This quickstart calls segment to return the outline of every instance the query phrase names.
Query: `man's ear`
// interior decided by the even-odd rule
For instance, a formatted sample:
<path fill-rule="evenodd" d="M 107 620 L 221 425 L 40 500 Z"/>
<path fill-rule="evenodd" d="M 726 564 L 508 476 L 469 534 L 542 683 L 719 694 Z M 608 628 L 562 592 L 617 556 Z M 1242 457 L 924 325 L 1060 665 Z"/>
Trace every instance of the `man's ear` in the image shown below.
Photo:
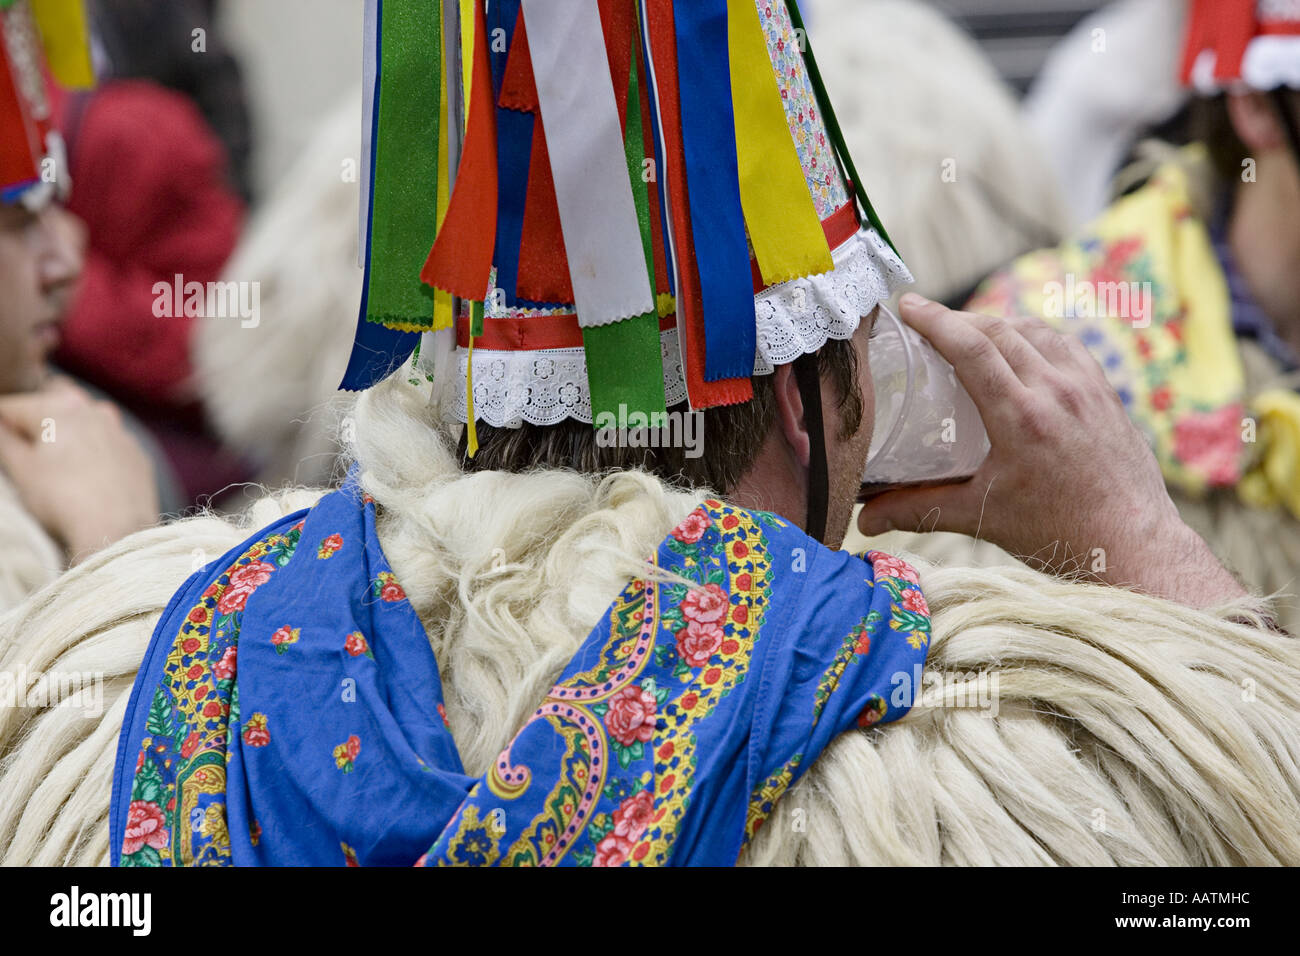
<path fill-rule="evenodd" d="M 1227 111 L 1234 130 L 1241 141 L 1250 151 L 1261 153 L 1285 147 L 1285 134 L 1273 100 L 1260 92 L 1230 93 L 1227 98 Z"/>
<path fill-rule="evenodd" d="M 810 461 L 810 439 L 805 420 L 802 396 L 792 364 L 777 366 L 773 374 L 778 425 L 795 461 L 803 468 L 808 468 Z"/>

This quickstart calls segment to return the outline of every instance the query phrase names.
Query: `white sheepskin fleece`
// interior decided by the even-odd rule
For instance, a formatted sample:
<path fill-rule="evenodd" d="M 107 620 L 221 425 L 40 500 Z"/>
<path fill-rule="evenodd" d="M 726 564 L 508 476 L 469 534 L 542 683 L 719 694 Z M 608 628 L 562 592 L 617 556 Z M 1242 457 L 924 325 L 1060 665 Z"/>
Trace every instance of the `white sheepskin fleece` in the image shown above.
<path fill-rule="evenodd" d="M 784 799 L 739 861 L 744 864 L 1088 864 L 1175 865 L 1300 863 L 1300 651 L 1295 640 L 1264 628 L 1249 604 L 1204 613 L 1115 589 L 1068 583 L 1021 568 L 940 568 L 916 559 L 934 616 L 928 671 L 945 680 L 942 698 L 889 726 L 842 734 Z M 696 499 L 637 472 L 597 479 L 566 472 L 462 474 L 422 390 L 397 382 L 366 395 L 355 412 L 362 484 L 378 500 L 382 545 L 426 628 L 443 676 L 449 722 L 469 773 L 481 773 L 547 691 L 611 599 Z M 277 516 L 315 498 L 301 492 L 259 502 L 239 524 L 207 516 L 132 536 L 80 566 L 0 621 L 0 669 L 30 673 L 75 670 L 105 674 L 105 714 L 98 721 L 58 706 L 0 710 L 0 863 L 103 863 L 108 859 L 107 812 L 115 746 L 127 694 L 153 628 L 172 592 L 194 568 Z M 997 716 L 956 705 L 957 688 L 983 674 L 998 677 Z"/>

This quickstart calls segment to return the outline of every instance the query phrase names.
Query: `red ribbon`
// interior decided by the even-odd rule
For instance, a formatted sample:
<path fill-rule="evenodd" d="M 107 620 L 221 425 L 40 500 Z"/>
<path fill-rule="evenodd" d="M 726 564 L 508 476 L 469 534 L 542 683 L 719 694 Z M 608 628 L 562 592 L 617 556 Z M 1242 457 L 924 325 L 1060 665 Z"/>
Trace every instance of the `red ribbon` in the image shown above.
<path fill-rule="evenodd" d="M 1204 50 L 1213 50 L 1216 55 L 1214 75 L 1216 80 L 1227 81 L 1240 79 L 1243 58 L 1250 41 L 1259 31 L 1255 0 L 1193 0 L 1189 12 L 1186 42 L 1181 73 L 1183 85 L 1190 85 L 1193 68 L 1198 57 Z"/>
<path fill-rule="evenodd" d="M 484 317 L 484 334 L 475 338 L 475 347 L 502 351 L 524 351 L 583 347 L 583 336 L 575 313 L 568 312 L 551 315 L 504 317 Z M 850 201 L 821 223 L 833 250 L 854 236 L 859 228 L 855 205 Z M 457 340 L 461 347 L 468 347 L 469 317 L 461 316 L 457 323 Z M 766 289 L 756 262 L 751 259 L 755 294 L 761 294 Z M 676 328 L 676 317 L 671 315 L 659 321 L 660 332 Z"/>
<path fill-rule="evenodd" d="M 31 115 L 31 107 L 19 87 L 17 75 L 9 58 L 3 25 L 0 21 L 0 140 L 4 145 L 0 153 L 0 187 L 10 187 L 38 180 L 40 171 L 39 164 L 44 156 L 44 145 L 48 124 L 34 120 Z"/>
<path fill-rule="evenodd" d="M 423 282 L 464 299 L 483 302 L 487 294 L 495 245 L 498 195 L 495 106 L 483 0 L 476 0 L 473 76 L 465 145 L 452 197 L 443 223 L 421 273 Z"/>
<path fill-rule="evenodd" d="M 705 338 L 700 280 L 692 242 L 680 111 L 675 26 L 672 0 L 646 0 L 647 27 L 655 71 L 661 122 L 660 129 L 665 144 L 666 180 L 678 268 L 677 306 L 680 326 L 683 330 L 682 349 L 687 388 L 691 406 L 696 409 L 742 403 L 754 398 L 750 378 L 723 379 L 711 382 L 704 381 Z"/>

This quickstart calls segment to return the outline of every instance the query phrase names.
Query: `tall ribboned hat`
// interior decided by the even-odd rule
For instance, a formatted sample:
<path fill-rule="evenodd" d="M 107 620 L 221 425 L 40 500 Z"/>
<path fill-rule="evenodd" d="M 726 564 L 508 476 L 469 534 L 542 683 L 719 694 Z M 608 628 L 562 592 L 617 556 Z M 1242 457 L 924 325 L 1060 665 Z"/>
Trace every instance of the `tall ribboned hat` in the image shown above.
<path fill-rule="evenodd" d="M 51 125 L 51 106 L 46 77 L 47 68 L 55 80 L 67 88 L 88 88 L 94 84 L 83 0 L 0 0 L 0 202 L 39 206 L 57 191 L 65 194 L 69 184 L 61 136 Z"/>
<path fill-rule="evenodd" d="M 815 352 L 830 338 L 847 339 L 876 305 L 912 279 L 868 202 L 830 108 L 794 0 L 370 0 L 366 9 L 368 188 L 361 211 L 366 282 L 355 346 L 342 388 L 363 390 L 395 371 L 427 334 L 420 362 L 459 379 L 456 413 L 467 426 L 469 454 L 476 450 L 476 419 L 501 427 L 595 420 L 604 412 L 652 415 L 684 400 L 698 410 L 752 399 L 751 377 Z"/>
<path fill-rule="evenodd" d="M 1187 31 L 1187 40 L 1182 68 L 1182 82 L 1204 95 L 1211 95 L 1236 86 L 1265 91 L 1286 87 L 1300 90 L 1300 2 L 1296 0 L 1192 0 Z"/>

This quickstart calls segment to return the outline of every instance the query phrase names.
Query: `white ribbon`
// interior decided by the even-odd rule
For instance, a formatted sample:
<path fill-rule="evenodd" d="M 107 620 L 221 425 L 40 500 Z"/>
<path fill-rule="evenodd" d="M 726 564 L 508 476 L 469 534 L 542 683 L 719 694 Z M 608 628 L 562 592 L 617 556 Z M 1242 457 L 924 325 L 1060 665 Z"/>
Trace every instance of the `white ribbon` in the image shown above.
<path fill-rule="evenodd" d="M 527 34 L 580 327 L 600 326 L 654 311 L 654 303 L 632 190 L 597 0 L 522 0 Z"/>
<path fill-rule="evenodd" d="M 370 219 L 370 208 L 371 156 L 373 145 L 373 123 L 377 97 L 378 55 L 378 0 L 365 0 L 363 19 L 363 109 L 362 125 L 358 246 L 358 266 L 365 269 Z"/>

